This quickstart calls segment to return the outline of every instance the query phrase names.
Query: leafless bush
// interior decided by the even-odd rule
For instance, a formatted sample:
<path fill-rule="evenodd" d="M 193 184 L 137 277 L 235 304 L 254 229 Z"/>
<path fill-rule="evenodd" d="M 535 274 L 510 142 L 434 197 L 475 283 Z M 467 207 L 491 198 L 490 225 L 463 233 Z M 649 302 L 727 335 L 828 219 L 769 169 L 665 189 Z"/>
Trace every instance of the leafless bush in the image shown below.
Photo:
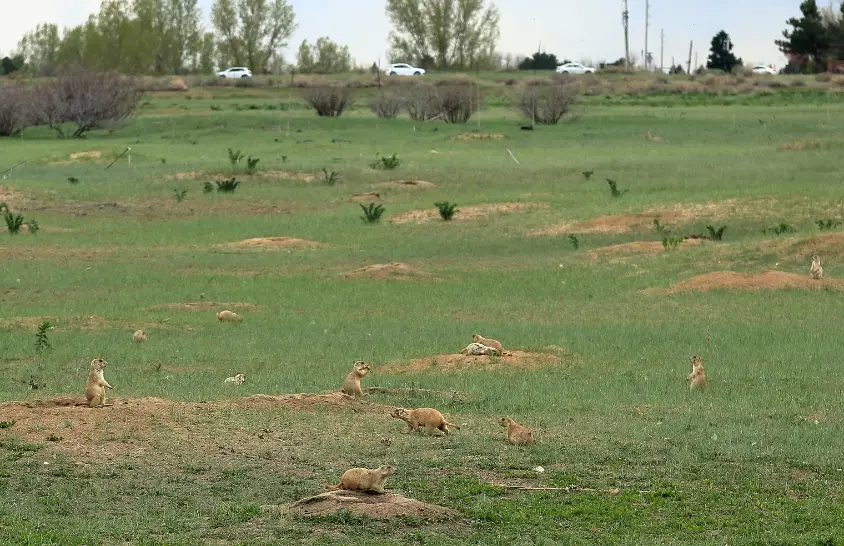
<path fill-rule="evenodd" d="M 439 91 L 440 110 L 446 121 L 450 123 L 466 123 L 479 108 L 479 97 L 474 85 L 469 84 L 458 84 L 441 87 Z"/>
<path fill-rule="evenodd" d="M 26 90 L 23 86 L 13 85 L 7 86 L 0 86 L 0 136 L 12 136 L 24 129 L 27 124 L 29 114 L 25 99 L 26 94 Z"/>
<path fill-rule="evenodd" d="M 141 98 L 142 92 L 134 80 L 122 76 L 115 72 L 98 72 L 79 66 L 73 66 L 63 71 L 53 80 L 40 84 L 33 90 L 31 106 L 34 124 L 47 125 L 57 131 L 61 137 L 69 136 L 77 138 L 90 131 L 101 127 L 104 123 L 124 121 L 133 115 Z M 65 128 L 65 123 L 73 123 L 72 131 Z"/>
<path fill-rule="evenodd" d="M 409 115 L 414 121 L 427 121 L 438 116 L 442 113 L 440 98 L 438 91 L 434 86 L 424 84 L 411 86 L 406 93 L 405 105 Z"/>
<path fill-rule="evenodd" d="M 557 124 L 563 116 L 570 112 L 577 99 L 578 93 L 577 87 L 573 85 L 554 84 L 545 86 L 531 86 L 523 88 L 518 105 L 519 112 L 527 118 L 537 123 L 546 124 Z"/>
<path fill-rule="evenodd" d="M 307 104 L 314 108 L 319 116 L 333 117 L 337 117 L 341 115 L 343 111 L 351 105 L 353 98 L 353 90 L 345 86 L 327 85 L 302 88 L 302 93 Z"/>
<path fill-rule="evenodd" d="M 396 118 L 403 106 L 403 102 L 402 98 L 391 92 L 382 92 L 372 101 L 371 106 L 372 111 L 380 118 L 386 118 L 391 119 Z"/>

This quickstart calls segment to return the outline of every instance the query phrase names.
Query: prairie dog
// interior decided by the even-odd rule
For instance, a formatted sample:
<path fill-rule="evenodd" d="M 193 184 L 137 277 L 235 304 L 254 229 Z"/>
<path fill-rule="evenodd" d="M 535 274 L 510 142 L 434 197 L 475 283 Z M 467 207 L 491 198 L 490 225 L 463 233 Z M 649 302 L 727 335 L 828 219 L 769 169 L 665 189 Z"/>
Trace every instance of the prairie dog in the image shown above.
<path fill-rule="evenodd" d="M 136 331 L 133 335 L 133 341 L 137 343 L 142 343 L 147 341 L 147 338 L 145 332 L 141 329 Z"/>
<path fill-rule="evenodd" d="M 328 488 L 335 489 L 355 490 L 364 491 L 370 491 L 378 493 L 385 493 L 385 479 L 395 473 L 395 468 L 390 465 L 382 465 L 376 469 L 356 468 L 352 468 L 344 472 L 338 485 L 332 485 Z"/>
<path fill-rule="evenodd" d="M 501 356 L 501 354 L 498 350 L 493 347 L 486 346 L 480 343 L 473 342 L 467 346 L 467 347 L 460 351 L 460 354 L 478 356 L 488 355 L 493 356 Z"/>
<path fill-rule="evenodd" d="M 702 360 L 699 356 L 695 355 L 689 359 L 692 365 L 692 372 L 686 377 L 690 382 L 689 386 L 690 390 L 707 386 L 708 382 L 706 378 L 703 365 Z"/>
<path fill-rule="evenodd" d="M 110 389 L 114 388 L 104 379 L 104 369 L 108 363 L 103 358 L 98 358 L 91 361 L 88 379 L 86 385 L 86 397 L 89 407 L 101 407 L 105 405 L 106 398 L 105 391 L 106 388 Z"/>
<path fill-rule="evenodd" d="M 495 349 L 500 353 L 498 354 L 503 354 L 504 352 L 502 345 L 499 341 L 482 337 L 481 335 L 476 333 L 477 334 L 473 334 L 473 342 L 481 344 Z"/>
<path fill-rule="evenodd" d="M 500 425 L 507 428 L 507 438 L 509 442 L 514 445 L 527 445 L 534 443 L 533 431 L 519 424 L 509 417 L 503 417 L 500 421 Z"/>
<path fill-rule="evenodd" d="M 245 381 L 246 377 L 244 373 L 240 373 L 232 377 L 229 377 L 224 380 L 224 384 L 233 384 L 237 386 L 241 385 Z"/>
<path fill-rule="evenodd" d="M 448 426 L 452 426 L 459 430 L 459 426 L 455 424 L 447 422 L 441 413 L 437 410 L 433 408 L 421 408 L 415 409 L 395 408 L 390 414 L 390 416 L 405 421 L 408 425 L 409 431 L 415 431 L 424 426 L 429 435 L 433 435 L 434 430 L 438 429 L 445 434 L 449 434 Z"/>
<path fill-rule="evenodd" d="M 361 379 L 365 377 L 370 372 L 370 367 L 363 361 L 356 361 L 351 372 L 347 376 L 343 383 L 342 392 L 350 396 L 360 397 L 363 396 L 360 384 Z"/>
<path fill-rule="evenodd" d="M 662 141 L 664 137 L 653 135 L 649 129 L 647 132 L 646 130 L 645 136 L 647 140 L 656 141 Z"/>
<path fill-rule="evenodd" d="M 812 261 L 810 269 L 810 274 L 812 278 L 818 280 L 823 279 L 823 268 L 821 262 L 821 260 L 817 254 L 812 257 Z"/>
<path fill-rule="evenodd" d="M 241 316 L 233 312 L 228 310 L 217 312 L 216 315 L 219 321 L 232 322 L 240 322 L 243 320 Z"/>

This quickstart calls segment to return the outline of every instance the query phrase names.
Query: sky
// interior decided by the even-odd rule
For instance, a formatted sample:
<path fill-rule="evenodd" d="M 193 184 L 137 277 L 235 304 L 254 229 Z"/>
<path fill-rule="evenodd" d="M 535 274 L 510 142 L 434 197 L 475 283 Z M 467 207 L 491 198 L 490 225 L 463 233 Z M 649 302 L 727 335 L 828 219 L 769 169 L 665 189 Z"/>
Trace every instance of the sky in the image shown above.
<path fill-rule="evenodd" d="M 690 40 L 694 40 L 693 53 L 697 52 L 699 64 L 705 64 L 712 37 L 722 29 L 729 33 L 734 44 L 734 53 L 748 64 L 758 62 L 780 66 L 786 61 L 773 42 L 782 36 L 787 18 L 799 15 L 799 0 L 710 0 L 693 2 L 689 0 L 650 0 L 650 26 L 648 44 L 656 65 L 660 63 L 660 32 L 664 31 L 663 65 L 669 67 L 673 57 L 676 63 L 686 63 Z M 570 60 L 612 61 L 623 56 L 622 0 L 493 0 L 501 12 L 500 39 L 497 50 L 503 53 L 529 55 L 541 46 L 542 50 Z M 359 64 L 386 63 L 387 42 L 390 26 L 385 13 L 385 0 L 289 0 L 294 9 L 298 25 L 283 55 L 288 62 L 294 61 L 298 45 L 305 39 L 312 43 L 321 36 L 327 36 L 341 45 L 348 45 L 352 55 Z M 49 22 L 64 26 L 73 26 L 84 22 L 89 14 L 98 11 L 100 0 L 0 0 L 0 12 L 8 15 L 0 19 L 0 56 L 10 53 L 25 32 L 39 24 Z M 630 51 L 640 59 L 645 45 L 645 0 L 628 0 L 630 24 Z M 212 0 L 199 0 L 206 28 Z M 819 0 L 822 6 L 833 0 Z"/>

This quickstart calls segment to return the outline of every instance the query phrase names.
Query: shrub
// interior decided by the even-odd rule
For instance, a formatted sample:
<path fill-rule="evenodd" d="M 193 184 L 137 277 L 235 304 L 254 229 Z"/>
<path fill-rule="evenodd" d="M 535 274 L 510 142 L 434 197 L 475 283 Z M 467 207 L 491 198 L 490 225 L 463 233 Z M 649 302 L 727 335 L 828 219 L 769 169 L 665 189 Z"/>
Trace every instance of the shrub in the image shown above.
<path fill-rule="evenodd" d="M 404 104 L 402 98 L 393 93 L 387 92 L 383 92 L 378 95 L 371 103 L 370 107 L 377 117 L 382 118 L 392 119 L 396 118 L 398 114 L 401 110 Z"/>
<path fill-rule="evenodd" d="M 816 220 L 817 225 L 820 230 L 829 230 L 837 227 L 841 225 L 841 221 L 834 219 L 822 219 L 820 220 Z"/>
<path fill-rule="evenodd" d="M 542 86 L 532 85 L 525 87 L 522 92 L 518 106 L 518 110 L 522 115 L 536 123 L 547 124 L 557 124 L 563 116 L 570 112 L 576 100 L 578 93 L 574 85 L 556 84 Z"/>
<path fill-rule="evenodd" d="M 442 113 L 442 109 L 439 94 L 436 88 L 430 85 L 418 85 L 411 87 L 406 96 L 405 103 L 406 108 L 411 119 L 417 121 L 427 121 L 436 117 Z"/>
<path fill-rule="evenodd" d="M 40 229 L 40 227 L 37 221 L 33 219 L 27 222 L 26 223 L 27 228 L 29 233 L 33 235 L 37 234 Z"/>
<path fill-rule="evenodd" d="M 247 159 L 247 172 L 252 173 L 256 170 L 257 166 L 257 163 L 260 161 L 259 158 L 254 158 L 250 155 Z"/>
<path fill-rule="evenodd" d="M 380 222 L 381 217 L 385 209 L 382 205 L 374 203 L 370 203 L 367 205 L 360 205 L 364 212 L 364 215 L 360 218 L 366 223 L 376 223 Z"/>
<path fill-rule="evenodd" d="M 569 236 L 568 234 L 568 239 L 575 251 L 579 248 L 579 240 L 575 235 L 571 234 Z"/>
<path fill-rule="evenodd" d="M 439 105 L 439 109 L 445 120 L 450 123 L 466 123 L 479 108 L 478 98 L 474 86 L 469 83 L 443 86 L 438 93 Z"/>
<path fill-rule="evenodd" d="M 333 171 L 329 172 L 324 166 L 322 170 L 324 174 L 326 184 L 332 186 L 338 182 L 340 177 L 338 172 Z"/>
<path fill-rule="evenodd" d="M 710 235 L 710 239 L 715 240 L 722 240 L 724 232 L 727 227 L 726 225 L 718 227 L 717 229 L 710 225 L 707 225 L 706 228 Z"/>
<path fill-rule="evenodd" d="M 36 335 L 35 350 L 39 353 L 46 349 L 50 349 L 51 347 L 48 339 L 47 332 L 51 327 L 51 324 L 47 321 L 43 321 L 45 322 L 40 323 Z"/>
<path fill-rule="evenodd" d="M 9 234 L 18 234 L 24 222 L 24 217 L 19 214 L 16 215 L 9 210 L 7 203 L 0 203 L 0 211 L 4 211 L 4 218 Z"/>
<path fill-rule="evenodd" d="M 223 193 L 233 193 L 239 184 L 240 183 L 234 177 L 228 180 L 218 181 L 216 183 L 217 187 L 217 191 Z"/>
<path fill-rule="evenodd" d="M 451 203 L 447 201 L 433 203 L 437 207 L 438 207 L 441 218 L 445 221 L 451 221 L 457 211 L 457 203 Z"/>
<path fill-rule="evenodd" d="M 25 100 L 25 88 L 17 86 L 0 86 L 0 136 L 12 136 L 24 129 L 28 121 L 28 111 Z"/>
<path fill-rule="evenodd" d="M 606 179 L 612 196 L 616 198 L 619 197 L 628 192 L 626 189 L 622 191 L 618 190 L 616 181 L 610 179 Z"/>
<path fill-rule="evenodd" d="M 302 93 L 307 104 L 316 110 L 317 114 L 322 117 L 338 117 L 351 105 L 353 98 L 353 92 L 349 87 L 335 86 L 317 86 L 303 88 Z"/>
<path fill-rule="evenodd" d="M 67 181 L 71 184 L 77 184 L 79 183 L 79 179 L 73 176 L 69 176 L 68 178 L 67 176 Z"/>
<path fill-rule="evenodd" d="M 178 202 L 182 202 L 185 198 L 189 190 L 185 189 L 174 189 L 174 196 L 176 201 Z"/>
<path fill-rule="evenodd" d="M 233 165 L 237 165 L 244 156 L 240 150 L 234 151 L 230 148 L 227 150 L 230 163 Z"/>
<path fill-rule="evenodd" d="M 400 159 L 398 158 L 396 152 L 391 156 L 380 156 L 379 158 L 377 153 L 376 156 L 376 160 L 370 163 L 370 167 L 374 169 L 380 169 L 391 170 L 397 168 L 400 164 Z"/>
<path fill-rule="evenodd" d="M 207 181 L 203 183 L 203 193 L 207 194 L 212 192 L 214 188 L 211 182 Z"/>

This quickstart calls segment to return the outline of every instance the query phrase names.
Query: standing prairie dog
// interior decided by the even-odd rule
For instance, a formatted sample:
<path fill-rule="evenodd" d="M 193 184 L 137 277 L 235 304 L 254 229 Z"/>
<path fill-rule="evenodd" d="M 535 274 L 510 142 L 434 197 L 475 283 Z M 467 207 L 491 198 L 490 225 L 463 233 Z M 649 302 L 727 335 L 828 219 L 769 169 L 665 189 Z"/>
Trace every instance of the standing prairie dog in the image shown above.
<path fill-rule="evenodd" d="M 360 384 L 362 378 L 363 378 L 370 372 L 370 367 L 363 361 L 358 360 L 354 363 L 352 371 L 348 374 L 343 383 L 342 392 L 350 396 L 360 397 L 363 396 Z"/>
<path fill-rule="evenodd" d="M 133 341 L 137 343 L 142 343 L 147 341 L 147 338 L 145 332 L 141 329 L 136 331 L 133 335 Z"/>
<path fill-rule="evenodd" d="M 242 372 L 232 377 L 229 377 L 224 380 L 224 384 L 233 384 L 237 386 L 241 385 L 245 380 L 246 376 Z"/>
<path fill-rule="evenodd" d="M 106 388 L 110 389 L 114 388 L 104 379 L 104 369 L 108 363 L 103 358 L 98 358 L 91 361 L 88 379 L 86 385 L 86 397 L 89 407 L 101 407 L 105 405 L 106 397 Z"/>
<path fill-rule="evenodd" d="M 533 431 L 519 424 L 510 417 L 502 417 L 499 423 L 502 427 L 507 427 L 507 438 L 509 442 L 514 445 L 527 445 L 534 443 Z"/>
<path fill-rule="evenodd" d="M 233 312 L 228 310 L 217 312 L 216 315 L 219 321 L 232 322 L 240 322 L 243 320 L 241 316 Z"/>
<path fill-rule="evenodd" d="M 395 468 L 390 465 L 382 465 L 376 469 L 356 468 L 352 468 L 344 472 L 338 485 L 332 485 L 328 487 L 331 489 L 340 489 L 349 490 L 370 491 L 378 493 L 385 493 L 385 479 L 395 473 Z"/>
<path fill-rule="evenodd" d="M 812 278 L 818 280 L 823 279 L 823 268 L 821 262 L 821 260 L 817 254 L 812 257 L 812 261 L 810 269 L 810 274 Z"/>
<path fill-rule="evenodd" d="M 500 354 L 504 354 L 504 351 L 502 345 L 499 341 L 492 339 L 485 338 L 479 334 L 475 333 L 477 334 L 473 334 L 473 342 L 481 344 L 485 346 L 493 348 L 497 350 Z"/>
<path fill-rule="evenodd" d="M 690 390 L 707 386 L 708 382 L 706 378 L 703 365 L 702 360 L 699 356 L 695 355 L 689 359 L 692 365 L 692 372 L 686 377 L 690 382 L 689 386 Z"/>
<path fill-rule="evenodd" d="M 455 424 L 447 422 L 441 413 L 437 410 L 433 408 L 421 408 L 415 409 L 395 408 L 390 414 L 390 416 L 405 421 L 408 425 L 409 431 L 416 431 L 421 427 L 425 427 L 429 435 L 433 435 L 434 431 L 438 429 L 445 434 L 449 434 L 448 426 L 452 426 L 459 430 L 459 426 Z"/>

